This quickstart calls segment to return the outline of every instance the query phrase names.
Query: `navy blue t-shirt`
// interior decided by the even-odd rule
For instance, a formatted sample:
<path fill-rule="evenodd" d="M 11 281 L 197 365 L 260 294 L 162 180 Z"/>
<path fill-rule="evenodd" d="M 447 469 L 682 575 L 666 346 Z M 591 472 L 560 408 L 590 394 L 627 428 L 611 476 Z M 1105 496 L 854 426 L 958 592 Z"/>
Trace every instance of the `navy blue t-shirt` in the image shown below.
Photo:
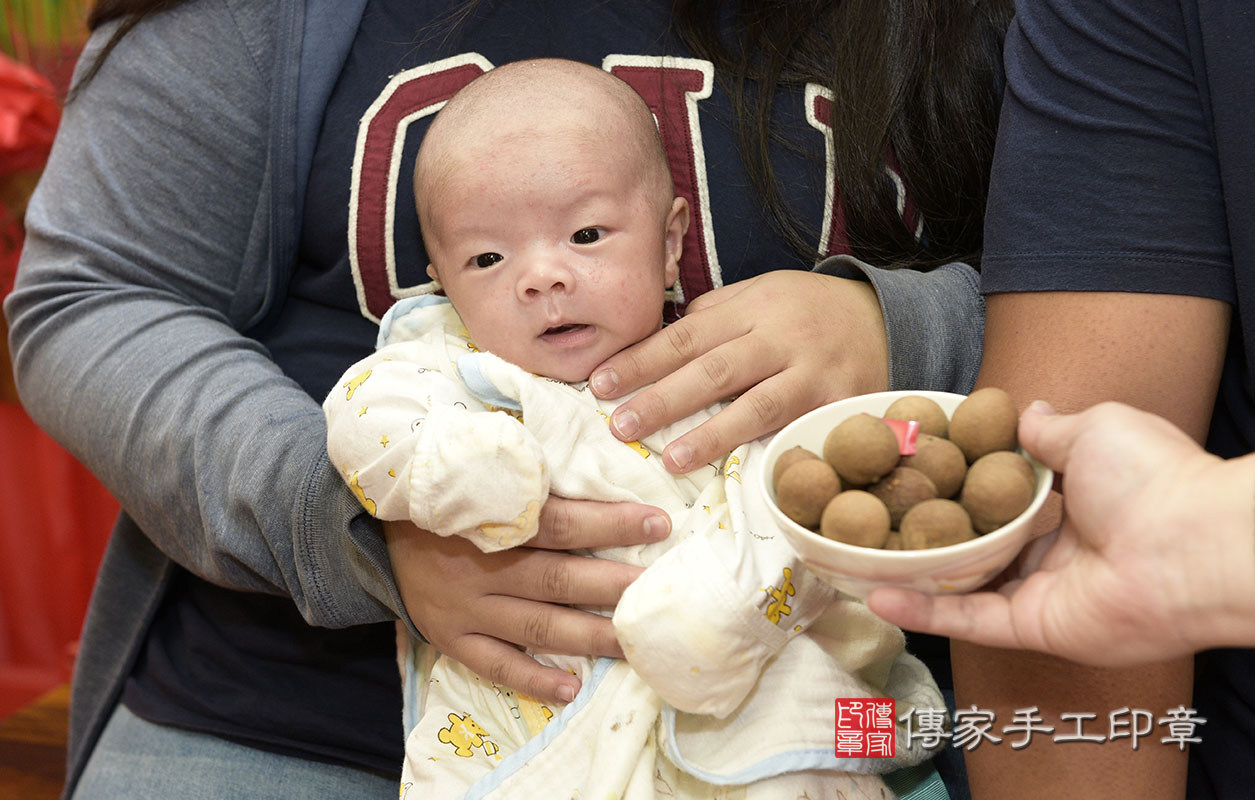
<path fill-rule="evenodd" d="M 1255 271 L 1255 60 L 1255 5 L 1217 0 L 1033 0 L 1021 4 L 1006 44 L 1007 87 L 988 210 L 982 280 L 984 292 L 1074 290 L 1167 293 L 1219 299 L 1233 306 L 1231 332 L 1207 445 L 1211 451 L 1227 458 L 1251 452 L 1255 436 L 1255 395 L 1251 380 L 1255 337 Z M 1196 731 L 1202 741 L 1190 747 L 1189 798 L 1236 798 L 1255 794 L 1255 656 L 1245 649 L 1201 653 L 1196 664 L 1194 708 L 1207 722 Z"/>
<path fill-rule="evenodd" d="M 689 199 L 693 214 L 681 261 L 680 303 L 718 286 L 779 268 L 810 269 L 811 262 L 790 249 L 772 228 L 736 148 L 731 104 L 710 63 L 693 57 L 668 29 L 667 2 L 591 3 L 582 1 L 482 3 L 474 15 L 451 30 L 430 23 L 447 12 L 449 3 L 406 0 L 371 0 L 324 114 L 308 182 L 297 263 L 275 312 L 251 334 L 264 344 L 283 370 L 320 401 L 344 370 L 373 350 L 379 316 L 409 289 L 428 280 L 410 182 L 417 146 L 432 115 L 456 89 L 491 66 L 530 57 L 559 56 L 599 65 L 640 90 L 659 120 L 678 191 Z M 308 628 L 286 599 L 225 591 L 185 573 L 172 585 L 123 700 L 144 718 L 210 732 L 261 748 L 395 773 L 402 759 L 400 696 L 392 625 L 337 631 Z M 816 249 L 829 254 L 846 252 L 843 218 L 826 158 L 833 104 L 819 86 L 783 88 L 775 104 L 774 130 L 791 143 L 777 148 L 774 164 L 789 200 L 813 231 Z"/>

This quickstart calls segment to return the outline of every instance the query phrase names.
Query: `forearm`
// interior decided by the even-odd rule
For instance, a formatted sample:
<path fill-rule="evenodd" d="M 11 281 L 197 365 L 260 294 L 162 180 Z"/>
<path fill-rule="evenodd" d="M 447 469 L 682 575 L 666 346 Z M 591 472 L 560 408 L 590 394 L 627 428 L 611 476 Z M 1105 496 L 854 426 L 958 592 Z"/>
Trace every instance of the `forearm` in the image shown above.
<path fill-rule="evenodd" d="M 1132 670 L 1095 669 L 1033 652 L 994 650 L 951 640 L 951 652 L 957 708 L 986 710 L 995 714 L 993 733 L 1002 737 L 1000 744 L 985 742 L 963 753 L 973 799 L 991 798 L 1182 798 L 1185 790 L 1186 753 L 1158 741 L 1166 735 L 1159 726 L 1133 750 L 1130 737 L 1108 740 L 1112 732 L 1110 714 L 1125 708 L 1151 712 L 1156 720 L 1178 706 L 1190 707 L 1191 658 Z M 1033 734 L 1030 746 L 1017 750 L 1010 746 L 1025 735 L 1002 730 L 1018 715 L 1035 708 L 1044 726 L 1053 726 L 1053 732 Z M 1103 743 L 1055 741 L 1079 732 L 1104 738 Z"/>

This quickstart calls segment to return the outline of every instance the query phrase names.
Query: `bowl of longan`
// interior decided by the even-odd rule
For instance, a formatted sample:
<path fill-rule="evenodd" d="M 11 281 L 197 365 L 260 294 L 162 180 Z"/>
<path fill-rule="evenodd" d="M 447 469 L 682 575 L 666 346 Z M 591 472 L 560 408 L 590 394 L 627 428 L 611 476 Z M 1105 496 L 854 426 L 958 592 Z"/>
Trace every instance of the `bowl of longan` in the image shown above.
<path fill-rule="evenodd" d="M 808 568 L 842 592 L 861 598 L 880 585 L 898 586 L 931 594 L 963 593 L 981 587 L 1005 569 L 1034 535 L 1032 522 L 1050 492 L 1054 474 L 1017 447 L 1018 412 L 1008 393 L 988 386 L 968 395 L 931 391 L 890 391 L 850 397 L 812 410 L 785 426 L 767 445 L 760 487 L 783 533 Z"/>

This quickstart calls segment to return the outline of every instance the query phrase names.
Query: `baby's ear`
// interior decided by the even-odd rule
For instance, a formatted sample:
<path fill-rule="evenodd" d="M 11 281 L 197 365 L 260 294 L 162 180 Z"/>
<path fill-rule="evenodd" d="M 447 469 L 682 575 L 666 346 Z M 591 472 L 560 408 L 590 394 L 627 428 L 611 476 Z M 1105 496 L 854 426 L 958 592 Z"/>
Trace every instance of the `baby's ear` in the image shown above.
<path fill-rule="evenodd" d="M 429 264 L 426 268 L 426 273 L 431 279 L 435 281 L 439 281 L 439 276 L 434 264 Z"/>
<path fill-rule="evenodd" d="M 678 263 L 682 255 L 683 241 L 690 224 L 689 205 L 686 199 L 682 197 L 675 197 L 666 221 L 665 233 L 666 260 L 664 277 L 666 286 L 671 287 L 678 278 Z"/>

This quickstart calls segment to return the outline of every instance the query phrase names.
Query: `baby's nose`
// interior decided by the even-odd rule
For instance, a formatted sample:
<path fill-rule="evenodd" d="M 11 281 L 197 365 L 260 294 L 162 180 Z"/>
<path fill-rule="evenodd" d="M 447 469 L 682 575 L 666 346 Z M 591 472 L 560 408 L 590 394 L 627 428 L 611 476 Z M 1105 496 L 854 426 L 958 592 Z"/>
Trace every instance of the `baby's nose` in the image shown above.
<path fill-rule="evenodd" d="M 552 293 L 560 293 L 570 291 L 573 285 L 573 274 L 558 256 L 539 256 L 532 259 L 525 269 L 519 284 L 520 295 L 528 299 Z"/>

